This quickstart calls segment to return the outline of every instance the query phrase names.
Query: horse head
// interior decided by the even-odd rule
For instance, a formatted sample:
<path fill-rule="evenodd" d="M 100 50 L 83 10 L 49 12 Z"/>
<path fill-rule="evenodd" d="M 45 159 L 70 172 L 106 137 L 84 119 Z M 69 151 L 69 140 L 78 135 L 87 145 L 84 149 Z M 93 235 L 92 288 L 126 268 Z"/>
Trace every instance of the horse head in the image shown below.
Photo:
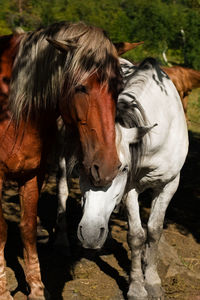
<path fill-rule="evenodd" d="M 94 34 L 91 30 L 90 35 L 85 32 L 77 38 L 62 42 L 62 41 L 47 39 L 51 44 L 66 55 L 69 60 L 71 65 L 64 82 L 62 98 L 59 103 L 59 107 L 61 115 L 65 123 L 73 128 L 78 129 L 83 158 L 82 163 L 87 174 L 90 178 L 93 184 L 97 186 L 107 186 L 117 174 L 120 166 L 115 144 L 115 128 L 116 106 L 117 98 L 122 86 L 122 78 L 116 49 L 104 34 L 102 30 L 97 29 Z M 89 39 L 89 50 L 83 47 L 86 38 Z"/>
<path fill-rule="evenodd" d="M 83 160 L 83 166 L 95 186 L 104 186 L 111 182 L 113 178 L 117 175 L 120 164 L 115 145 L 115 128 L 114 128 L 116 113 L 116 104 L 117 98 L 122 86 L 121 73 L 119 68 L 118 55 L 122 54 L 134 48 L 144 42 L 134 43 L 118 43 L 112 44 L 101 29 L 91 27 L 77 33 L 70 39 L 63 41 L 47 39 L 55 48 L 69 56 L 71 65 L 64 87 L 64 95 L 60 104 L 60 111 L 65 123 L 78 128 L 82 148 Z M 87 48 L 82 47 L 87 39 Z M 68 55 L 72 52 L 72 56 Z"/>
<path fill-rule="evenodd" d="M 137 128 L 125 128 L 117 124 L 116 127 L 116 143 L 121 164 L 120 170 L 109 187 L 101 188 L 97 188 L 91 185 L 84 173 L 80 173 L 80 186 L 83 196 L 82 200 L 83 210 L 83 215 L 78 227 L 78 237 L 84 247 L 95 249 L 101 248 L 105 241 L 108 233 L 108 223 L 110 216 L 114 209 L 120 202 L 126 190 L 127 180 L 132 168 L 131 155 L 129 149 L 130 144 L 138 143 L 146 133 L 148 133 L 154 126 L 149 126 Z"/>
<path fill-rule="evenodd" d="M 102 87 L 102 86 L 98 81 L 97 75 L 93 74 L 90 78 L 74 89 L 74 93 L 70 100 L 70 104 L 67 109 L 65 109 L 69 102 L 63 100 L 60 104 L 60 108 L 61 114 L 66 124 L 70 122 L 74 129 L 78 128 L 81 145 L 83 159 L 82 163 L 87 174 L 95 185 L 105 185 L 111 182 L 116 175 L 120 166 L 120 164 L 114 142 L 115 138 L 115 131 L 113 125 L 115 122 L 115 103 L 106 85 Z M 64 114 L 67 110 L 70 114 Z"/>

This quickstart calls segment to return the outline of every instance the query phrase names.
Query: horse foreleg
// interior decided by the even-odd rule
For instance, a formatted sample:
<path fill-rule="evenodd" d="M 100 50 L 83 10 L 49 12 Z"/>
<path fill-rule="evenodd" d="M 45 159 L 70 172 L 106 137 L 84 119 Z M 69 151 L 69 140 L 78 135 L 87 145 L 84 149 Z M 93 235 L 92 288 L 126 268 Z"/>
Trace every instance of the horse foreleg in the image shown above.
<path fill-rule="evenodd" d="M 61 157 L 59 161 L 59 169 L 57 179 L 58 199 L 58 208 L 56 224 L 56 229 L 55 246 L 59 248 L 62 252 L 63 254 L 68 256 L 70 254 L 68 236 L 67 232 L 66 213 L 66 203 L 68 196 L 69 192 L 68 187 L 66 175 L 66 161 L 64 157 Z"/>
<path fill-rule="evenodd" d="M 129 231 L 128 232 L 128 240 L 129 246 L 131 250 L 131 263 L 130 282 L 128 294 L 128 299 L 135 300 L 147 300 L 148 296 L 147 292 L 144 286 L 144 278 L 142 270 L 141 261 L 141 255 L 145 240 L 145 233 L 142 227 L 141 222 L 139 210 L 138 197 L 138 193 L 134 189 L 129 192 L 126 200 L 126 204 L 128 216 Z"/>
<path fill-rule="evenodd" d="M 9 300 L 13 299 L 10 294 L 7 288 L 6 273 L 5 265 L 4 252 L 5 245 L 7 238 L 7 225 L 3 216 L 2 205 L 0 202 L 0 300 Z M 2 191 L 3 181 L 1 177 L 0 182 L 0 200 L 2 197 Z"/>
<path fill-rule="evenodd" d="M 147 225 L 148 237 L 146 245 L 145 254 L 145 287 L 148 292 L 149 299 L 164 299 L 163 291 L 161 285 L 161 280 L 159 276 L 157 271 L 158 253 L 158 245 L 163 229 L 163 224 L 166 211 L 169 203 L 177 189 L 179 182 L 179 174 L 174 180 L 165 185 L 165 187 L 161 190 L 154 192 L 151 210 L 149 220 Z"/>
<path fill-rule="evenodd" d="M 42 300 L 46 299 L 44 293 L 44 286 L 41 280 L 41 275 L 39 262 L 36 245 L 37 219 L 37 208 L 39 193 L 38 189 L 37 176 L 28 181 L 24 184 L 20 186 L 20 192 L 21 214 L 21 220 L 20 225 L 21 235 L 24 246 L 25 275 L 30 288 L 30 294 L 27 299 L 36 300 Z"/>

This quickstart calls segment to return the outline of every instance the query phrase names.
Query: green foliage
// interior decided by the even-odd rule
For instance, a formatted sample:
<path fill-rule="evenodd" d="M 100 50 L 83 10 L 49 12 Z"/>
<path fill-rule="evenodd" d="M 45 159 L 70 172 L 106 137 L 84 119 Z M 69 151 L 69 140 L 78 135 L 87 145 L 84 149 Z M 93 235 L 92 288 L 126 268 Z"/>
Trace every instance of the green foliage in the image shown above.
<path fill-rule="evenodd" d="M 184 47 L 184 54 L 185 62 L 188 66 L 193 67 L 197 69 L 200 69 L 200 22 L 200 16 L 199 12 L 195 10 L 191 10 L 187 15 L 185 31 L 185 39 L 186 41 Z"/>
<path fill-rule="evenodd" d="M 108 33 L 112 40 L 116 42 L 125 41 L 135 42 L 144 40 L 145 44 L 124 55 L 134 61 L 139 61 L 148 56 L 153 56 L 163 62 L 163 53 L 164 51 L 172 62 L 183 62 L 185 65 L 200 69 L 199 53 L 200 51 L 200 0 L 156 0 L 152 1 L 148 0 L 103 0 L 99 1 L 93 0 L 0 0 L 0 35 L 9 34 L 16 26 L 20 26 L 25 30 L 33 30 L 39 27 L 48 25 L 57 21 L 66 20 L 74 22 L 81 21 L 104 28 Z"/>

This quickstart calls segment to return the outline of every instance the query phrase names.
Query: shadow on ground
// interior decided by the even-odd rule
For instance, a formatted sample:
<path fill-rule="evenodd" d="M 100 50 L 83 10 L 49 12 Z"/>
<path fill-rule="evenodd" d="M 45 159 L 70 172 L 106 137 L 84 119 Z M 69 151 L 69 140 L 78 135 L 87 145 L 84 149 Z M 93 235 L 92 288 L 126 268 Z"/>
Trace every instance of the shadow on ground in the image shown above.
<path fill-rule="evenodd" d="M 171 222 L 176 223 L 181 232 L 186 234 L 191 233 L 199 244 L 200 242 L 200 180 L 200 134 L 195 134 L 189 131 L 189 150 L 187 158 L 184 166 L 181 173 L 180 185 L 174 197 L 169 206 L 166 216 Z"/>

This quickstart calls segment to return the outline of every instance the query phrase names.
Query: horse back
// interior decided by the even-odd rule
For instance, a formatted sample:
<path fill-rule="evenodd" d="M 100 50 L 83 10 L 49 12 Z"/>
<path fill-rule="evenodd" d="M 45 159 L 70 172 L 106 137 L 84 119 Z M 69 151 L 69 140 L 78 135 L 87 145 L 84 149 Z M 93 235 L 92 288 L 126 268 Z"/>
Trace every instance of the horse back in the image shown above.
<path fill-rule="evenodd" d="M 190 93 L 193 88 L 196 88 L 200 86 L 200 72 L 189 68 L 185 68 L 180 66 L 175 66 L 171 67 L 162 67 L 162 68 L 168 75 L 174 84 L 177 89 L 179 93 L 181 98 L 185 97 L 186 96 Z"/>

